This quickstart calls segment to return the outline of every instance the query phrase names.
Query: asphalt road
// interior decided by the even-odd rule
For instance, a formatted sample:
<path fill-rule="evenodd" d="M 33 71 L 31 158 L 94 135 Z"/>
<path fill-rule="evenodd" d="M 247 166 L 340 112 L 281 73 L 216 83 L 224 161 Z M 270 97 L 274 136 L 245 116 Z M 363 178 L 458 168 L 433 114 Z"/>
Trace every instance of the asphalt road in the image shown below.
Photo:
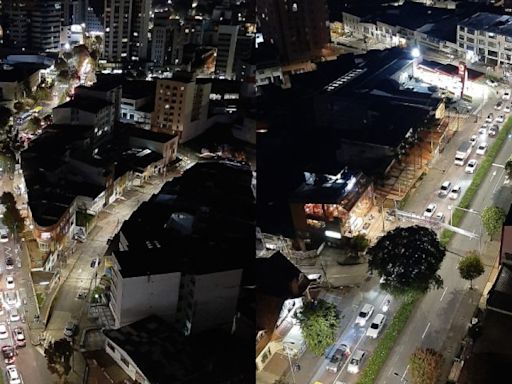
<path fill-rule="evenodd" d="M 447 249 L 457 254 L 448 251 L 439 272 L 444 281 L 443 289 L 430 291 L 419 304 L 391 353 L 376 383 L 391 383 L 412 382 L 409 370 L 409 358 L 417 347 L 430 347 L 442 352 L 449 358 L 453 356 L 463 336 L 489 277 L 492 265 L 498 254 L 486 252 L 489 243 L 485 233 L 481 243 L 483 251 L 482 257 L 485 265 L 485 273 L 473 283 L 475 290 L 470 292 L 468 282 L 460 278 L 457 268 L 460 256 L 471 250 L 478 250 L 481 242 L 475 239 L 471 240 L 461 235 L 455 235 Z M 437 192 L 443 180 L 450 180 L 468 186 L 471 176 L 466 175 L 461 167 L 453 165 L 454 152 L 460 143 L 476 133 L 481 122 L 476 125 L 471 117 L 464 123 L 464 129 L 454 137 L 439 160 L 434 164 L 435 169 L 426 176 L 417 192 L 409 200 L 404 210 L 421 213 L 429 202 L 439 203 L 439 209 L 449 214 L 447 209 L 448 201 L 437 197 Z M 493 167 L 484 180 L 470 208 L 478 212 L 491 205 L 493 193 L 504 181 L 503 168 Z M 480 217 L 475 214 L 467 213 L 460 227 L 478 234 L 481 228 Z M 496 164 L 504 164 L 512 152 L 512 140 L 508 139 L 495 160 Z M 495 98 L 494 94 L 488 101 L 483 110 L 483 116 L 490 112 L 494 112 Z M 473 152 L 470 158 L 476 158 Z"/>

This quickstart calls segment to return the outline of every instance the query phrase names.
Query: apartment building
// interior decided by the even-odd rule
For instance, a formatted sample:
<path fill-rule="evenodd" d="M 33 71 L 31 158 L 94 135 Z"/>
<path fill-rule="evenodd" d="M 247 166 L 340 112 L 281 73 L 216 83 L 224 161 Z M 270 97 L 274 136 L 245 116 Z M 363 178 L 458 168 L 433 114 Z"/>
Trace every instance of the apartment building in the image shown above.
<path fill-rule="evenodd" d="M 153 116 L 152 130 L 166 133 L 179 135 L 181 143 L 189 140 L 203 132 L 207 127 L 208 107 L 211 88 L 211 84 L 209 79 L 200 79 L 187 72 L 177 72 L 170 78 L 158 78 L 157 83 L 155 97 L 155 108 Z"/>

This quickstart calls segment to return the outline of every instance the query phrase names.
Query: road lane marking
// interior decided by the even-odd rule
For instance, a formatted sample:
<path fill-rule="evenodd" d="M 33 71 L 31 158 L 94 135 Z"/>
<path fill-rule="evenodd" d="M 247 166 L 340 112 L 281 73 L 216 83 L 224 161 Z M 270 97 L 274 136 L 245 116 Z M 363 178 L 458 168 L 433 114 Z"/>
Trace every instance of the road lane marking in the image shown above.
<path fill-rule="evenodd" d="M 347 359 L 341 368 L 338 374 L 335 379 L 334 378 L 333 384 L 336 383 L 336 382 L 343 372 L 349 361 L 351 360 L 352 356 L 361 342 L 365 337 L 365 332 L 363 332 L 362 336 L 356 345 L 352 350 L 352 352 Z"/>
<path fill-rule="evenodd" d="M 409 366 L 408 364 L 404 373 L 401 378 L 401 382 L 402 380 L 403 382 L 406 375 L 409 368 Z"/>
<path fill-rule="evenodd" d="M 442 297 L 441 295 L 440 301 L 442 301 L 447 291 L 447 287 L 446 287 L 443 292 Z"/>
<path fill-rule="evenodd" d="M 428 329 L 430 325 L 430 321 L 427 325 L 425 330 L 422 336 L 422 340 L 423 339 L 428 330 Z"/>

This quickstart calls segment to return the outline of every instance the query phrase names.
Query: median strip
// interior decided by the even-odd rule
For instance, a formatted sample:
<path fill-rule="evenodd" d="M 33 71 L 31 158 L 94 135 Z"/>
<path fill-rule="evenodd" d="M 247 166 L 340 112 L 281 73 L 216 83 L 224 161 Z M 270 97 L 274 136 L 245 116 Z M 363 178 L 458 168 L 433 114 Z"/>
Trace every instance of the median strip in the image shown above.
<path fill-rule="evenodd" d="M 407 323 L 411 313 L 419 299 L 424 295 L 418 292 L 417 292 L 412 292 L 405 295 L 402 304 L 394 316 L 389 326 L 384 333 L 377 346 L 369 359 L 367 364 L 363 370 L 357 384 L 371 384 L 375 383 L 380 371 L 386 362 L 387 358 L 394 346 L 403 329 Z"/>
<path fill-rule="evenodd" d="M 494 143 L 490 147 L 487 153 L 482 161 L 473 178 L 470 185 L 464 194 L 458 206 L 461 208 L 468 209 L 476 194 L 478 189 L 490 170 L 495 159 L 507 139 L 511 129 L 512 123 L 509 117 L 500 130 Z M 452 215 L 452 226 L 458 226 L 461 222 L 466 212 L 461 210 L 455 210 Z M 440 241 L 442 245 L 446 247 L 454 235 L 452 231 L 445 229 L 440 236 Z"/>

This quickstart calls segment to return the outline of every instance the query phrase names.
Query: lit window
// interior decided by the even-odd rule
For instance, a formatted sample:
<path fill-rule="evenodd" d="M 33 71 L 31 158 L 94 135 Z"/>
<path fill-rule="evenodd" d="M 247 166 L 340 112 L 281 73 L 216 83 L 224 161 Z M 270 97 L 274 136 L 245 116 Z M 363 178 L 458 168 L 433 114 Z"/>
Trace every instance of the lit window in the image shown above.
<path fill-rule="evenodd" d="M 298 10 L 298 8 L 297 3 L 293 3 L 292 7 L 292 11 L 295 12 L 299 11 Z"/>

